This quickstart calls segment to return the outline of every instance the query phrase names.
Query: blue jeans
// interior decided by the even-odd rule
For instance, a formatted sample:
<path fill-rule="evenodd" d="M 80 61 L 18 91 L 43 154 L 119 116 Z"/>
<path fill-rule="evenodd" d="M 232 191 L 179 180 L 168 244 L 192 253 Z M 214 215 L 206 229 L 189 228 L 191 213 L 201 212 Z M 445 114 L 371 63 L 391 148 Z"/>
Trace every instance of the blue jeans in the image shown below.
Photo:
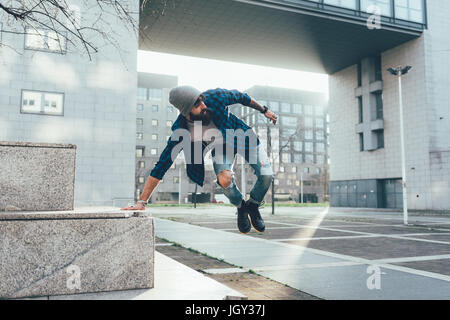
<path fill-rule="evenodd" d="M 257 146 L 256 155 L 256 163 L 249 163 L 257 178 L 257 180 L 250 192 L 250 197 L 249 201 L 261 204 L 274 178 L 273 171 L 268 157 L 264 148 L 261 144 Z M 226 154 L 216 155 L 213 159 L 213 165 L 216 176 L 225 170 L 233 172 L 232 169 L 235 158 L 235 155 L 231 154 L 230 155 Z M 229 187 L 223 188 L 225 194 L 232 204 L 238 207 L 240 206 L 243 199 L 243 197 L 236 185 L 234 179 L 234 172 Z"/>

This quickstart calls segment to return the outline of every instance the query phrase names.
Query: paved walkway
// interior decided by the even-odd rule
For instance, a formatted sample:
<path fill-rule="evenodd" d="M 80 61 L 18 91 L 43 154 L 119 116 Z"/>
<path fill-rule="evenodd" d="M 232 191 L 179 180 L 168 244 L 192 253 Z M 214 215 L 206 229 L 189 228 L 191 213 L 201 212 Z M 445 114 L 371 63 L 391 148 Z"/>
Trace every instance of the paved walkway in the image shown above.
<path fill-rule="evenodd" d="M 213 207 L 189 208 L 149 208 L 156 220 L 156 236 L 180 244 L 239 267 L 248 268 L 259 274 L 320 298 L 329 299 L 450 299 L 450 216 L 410 216 L 410 226 L 403 226 L 401 212 L 363 212 L 356 210 L 344 210 L 320 208 L 277 208 L 277 215 L 271 216 L 269 207 L 261 210 L 266 223 L 266 232 L 262 235 L 253 231 L 248 235 L 242 235 L 236 229 L 236 218 L 233 207 Z"/>

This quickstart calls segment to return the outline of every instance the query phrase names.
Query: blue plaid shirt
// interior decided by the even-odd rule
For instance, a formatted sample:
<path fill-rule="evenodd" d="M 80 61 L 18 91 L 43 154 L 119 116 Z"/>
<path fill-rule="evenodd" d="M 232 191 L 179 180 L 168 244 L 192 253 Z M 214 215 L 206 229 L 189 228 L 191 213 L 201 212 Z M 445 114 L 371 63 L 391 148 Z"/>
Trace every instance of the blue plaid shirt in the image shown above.
<path fill-rule="evenodd" d="M 251 98 L 246 94 L 236 90 L 229 90 L 217 88 L 203 92 L 204 102 L 207 107 L 211 112 L 212 120 L 222 134 L 225 142 L 226 140 L 226 129 L 242 129 L 244 133 L 251 128 L 228 110 L 228 106 L 239 103 L 245 106 L 249 106 Z M 161 180 L 167 171 L 171 166 L 173 162 L 172 157 L 172 149 L 179 144 L 182 140 L 178 141 L 173 141 L 171 136 L 165 148 L 161 154 L 159 159 L 154 168 L 150 173 L 151 176 Z M 204 158 L 201 164 L 194 164 L 193 161 L 186 161 L 187 176 L 195 183 L 203 187 L 205 173 L 204 164 Z M 245 153 L 248 157 L 249 141 L 246 139 L 243 145 L 240 139 L 234 139 L 233 144 L 235 154 L 239 150 L 245 150 Z M 187 120 L 184 116 L 180 114 L 171 128 L 172 131 L 182 128 L 187 130 Z M 205 146 L 203 143 L 202 149 L 204 150 Z M 259 139 L 257 143 L 259 146 Z"/>

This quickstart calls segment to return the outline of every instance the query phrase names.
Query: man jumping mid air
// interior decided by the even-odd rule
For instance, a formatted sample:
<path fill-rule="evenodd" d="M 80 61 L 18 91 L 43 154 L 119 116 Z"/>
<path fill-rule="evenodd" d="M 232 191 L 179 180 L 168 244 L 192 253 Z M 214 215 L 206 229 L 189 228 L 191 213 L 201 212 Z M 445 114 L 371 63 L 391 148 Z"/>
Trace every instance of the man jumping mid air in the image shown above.
<path fill-rule="evenodd" d="M 278 121 L 275 114 L 251 98 L 246 94 L 235 90 L 215 89 L 202 92 L 190 86 L 180 86 L 170 90 L 169 102 L 181 112 L 171 128 L 173 132 L 159 159 L 147 180 L 144 188 L 136 205 L 124 208 L 121 210 L 145 210 L 145 205 L 162 178 L 170 167 L 180 151 L 184 151 L 188 177 L 195 183 L 203 187 L 205 174 L 204 163 L 204 156 L 212 145 L 212 157 L 214 170 L 217 176 L 217 182 L 233 205 L 237 207 L 237 223 L 239 231 L 245 234 L 249 232 L 252 225 L 258 233 L 265 231 L 265 225 L 259 211 L 259 207 L 272 182 L 274 177 L 268 156 L 251 128 L 228 110 L 228 106 L 239 103 L 259 111 L 274 124 Z M 237 153 L 243 156 L 253 169 L 257 180 L 251 191 L 249 200 L 245 201 L 234 181 L 232 167 Z"/>

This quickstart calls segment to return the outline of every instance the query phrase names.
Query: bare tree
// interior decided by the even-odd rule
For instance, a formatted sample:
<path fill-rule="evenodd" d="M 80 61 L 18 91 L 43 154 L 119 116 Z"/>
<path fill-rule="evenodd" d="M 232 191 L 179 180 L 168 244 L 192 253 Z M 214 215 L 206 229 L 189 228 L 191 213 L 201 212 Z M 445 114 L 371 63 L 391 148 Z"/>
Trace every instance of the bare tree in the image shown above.
<path fill-rule="evenodd" d="M 92 55 L 98 52 L 100 48 L 106 45 L 111 45 L 120 50 L 120 44 L 117 37 L 116 24 L 111 22 L 113 18 L 124 27 L 126 31 L 131 33 L 138 37 L 146 37 L 145 33 L 139 31 L 139 11 L 147 15 L 164 15 L 168 0 L 141 0 L 139 7 L 134 0 L 77 0 L 79 6 L 73 4 L 68 0 L 1 0 L 0 5 L 0 17 L 3 24 L 1 33 L 24 34 L 30 34 L 36 37 L 46 37 L 59 45 L 59 51 L 64 52 L 68 43 L 77 50 L 80 46 L 92 61 Z M 86 22 L 82 18 L 80 12 L 80 6 L 84 12 L 93 18 Z M 0 47 L 5 46 L 15 49 L 3 42 L 0 36 Z M 146 9 L 151 5 L 151 10 Z"/>
<path fill-rule="evenodd" d="M 270 158 L 273 164 L 275 164 L 275 160 L 276 160 L 280 163 L 282 159 L 282 154 L 283 150 L 289 147 L 290 147 L 292 141 L 296 138 L 303 128 L 303 126 L 299 125 L 297 127 L 294 133 L 291 134 L 286 141 L 285 145 L 280 146 L 278 152 L 274 152 L 272 146 L 271 123 L 268 121 L 266 124 L 267 131 L 268 147 L 269 158 Z M 272 206 L 272 215 L 275 214 L 275 184 L 276 183 L 272 182 L 271 190 Z M 280 142 L 280 135 L 278 138 Z M 277 155 L 278 159 L 275 159 Z M 275 165 L 274 168 L 275 170 Z"/>

